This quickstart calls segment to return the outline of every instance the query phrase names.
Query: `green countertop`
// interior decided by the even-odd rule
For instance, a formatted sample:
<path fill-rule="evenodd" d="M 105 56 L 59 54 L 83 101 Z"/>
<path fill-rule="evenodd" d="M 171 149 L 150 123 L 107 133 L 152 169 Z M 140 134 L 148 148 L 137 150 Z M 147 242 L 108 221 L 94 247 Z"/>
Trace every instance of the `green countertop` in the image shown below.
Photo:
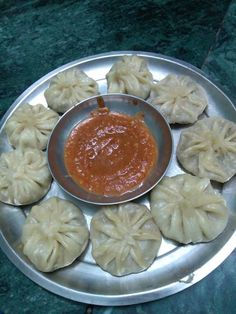
<path fill-rule="evenodd" d="M 236 103 L 236 1 L 206 0 L 163 0 L 129 1 L 107 0 L 65 1 L 40 0 L 22 1 L 4 1 L 0 2 L 0 40 L 1 44 L 0 63 L 1 72 L 0 81 L 0 90 L 1 96 L 0 109 L 2 115 L 17 97 L 34 82 L 47 73 L 61 65 L 80 58 L 104 52 L 119 50 L 130 50 L 154 52 L 174 57 L 188 62 L 203 70 L 213 81 L 221 85 L 226 94 Z M 166 298 L 148 303 L 123 307 L 110 307 L 92 306 L 72 301 L 48 292 L 24 276 L 6 257 L 0 249 L 0 310 L 5 314 L 38 313 L 62 314 L 84 313 L 103 314 L 136 313 L 142 314 L 147 313 L 209 313 L 216 314 L 221 313 L 228 314 L 235 313 L 236 303 L 236 272 L 235 268 L 236 256 L 236 250 L 214 271 L 204 279 L 188 289 Z"/>

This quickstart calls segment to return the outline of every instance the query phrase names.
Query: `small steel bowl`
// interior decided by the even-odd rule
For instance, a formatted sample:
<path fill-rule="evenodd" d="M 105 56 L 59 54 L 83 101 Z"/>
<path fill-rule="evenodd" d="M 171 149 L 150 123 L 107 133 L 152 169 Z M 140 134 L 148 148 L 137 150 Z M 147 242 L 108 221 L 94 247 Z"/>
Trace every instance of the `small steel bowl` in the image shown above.
<path fill-rule="evenodd" d="M 49 168 L 53 177 L 62 188 L 72 196 L 85 202 L 101 205 L 108 205 L 126 202 L 137 198 L 143 195 L 152 189 L 160 180 L 164 175 L 170 162 L 172 154 L 172 135 L 169 125 L 157 109 L 142 99 L 130 95 L 122 94 L 106 94 L 92 97 L 81 102 L 77 105 L 73 107 L 64 114 L 58 122 L 53 130 L 48 143 L 47 153 Z M 72 130 L 82 121 L 90 117 L 90 113 L 97 108 L 103 101 L 110 111 L 131 115 L 132 116 L 141 112 L 144 116 L 144 122 L 150 130 L 156 142 L 158 150 L 158 159 L 150 173 L 147 177 L 142 186 L 132 191 L 119 196 L 106 196 L 93 193 L 86 190 L 76 183 L 68 173 L 64 161 L 64 149 L 66 141 Z"/>

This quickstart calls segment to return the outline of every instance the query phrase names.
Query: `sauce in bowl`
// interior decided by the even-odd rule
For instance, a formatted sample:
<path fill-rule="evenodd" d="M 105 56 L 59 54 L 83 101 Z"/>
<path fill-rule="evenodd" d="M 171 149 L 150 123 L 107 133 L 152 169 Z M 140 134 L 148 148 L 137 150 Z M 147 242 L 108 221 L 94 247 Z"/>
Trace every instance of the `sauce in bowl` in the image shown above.
<path fill-rule="evenodd" d="M 131 116 L 115 112 L 110 112 L 106 107 L 93 112 L 90 117 L 77 125 L 70 134 L 65 144 L 64 161 L 68 172 L 75 182 L 85 189 L 93 193 L 109 196 L 113 196 L 121 195 L 134 190 L 142 185 L 157 161 L 158 153 L 156 142 L 147 126 L 145 125 L 142 115 Z"/>

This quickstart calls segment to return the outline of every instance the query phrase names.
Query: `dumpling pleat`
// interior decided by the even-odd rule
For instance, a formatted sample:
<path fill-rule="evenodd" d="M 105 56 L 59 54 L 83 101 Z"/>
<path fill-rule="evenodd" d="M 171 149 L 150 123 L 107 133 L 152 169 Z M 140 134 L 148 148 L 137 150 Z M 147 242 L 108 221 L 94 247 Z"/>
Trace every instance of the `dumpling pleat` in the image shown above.
<path fill-rule="evenodd" d="M 90 232 L 92 243 L 92 254 L 98 265 L 110 273 L 117 276 L 121 276 L 141 271 L 148 267 L 153 262 L 161 243 L 161 235 L 157 226 L 150 212 L 146 206 L 130 202 L 118 205 L 109 206 L 105 207 L 94 215 L 91 222 Z"/>
<path fill-rule="evenodd" d="M 163 179 L 159 185 L 154 188 L 151 193 L 151 200 L 150 205 L 153 216 L 161 231 L 166 237 L 185 244 L 188 243 L 207 242 L 212 240 L 222 232 L 226 226 L 228 219 L 228 211 L 225 200 L 218 192 L 214 191 L 208 178 L 201 178 L 186 174 L 181 174 L 168 179 L 168 180 Z M 178 198 L 168 193 L 168 188 L 172 189 L 172 185 L 175 185 L 178 192 Z M 165 193 L 169 198 L 163 196 L 160 190 Z"/>

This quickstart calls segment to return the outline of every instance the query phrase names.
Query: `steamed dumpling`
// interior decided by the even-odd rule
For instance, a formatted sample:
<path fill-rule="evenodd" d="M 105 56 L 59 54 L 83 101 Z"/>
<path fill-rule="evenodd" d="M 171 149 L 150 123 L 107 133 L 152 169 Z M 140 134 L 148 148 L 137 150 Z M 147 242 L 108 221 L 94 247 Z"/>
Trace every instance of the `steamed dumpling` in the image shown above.
<path fill-rule="evenodd" d="M 33 206 L 24 224 L 22 236 L 23 252 L 35 266 L 39 270 L 43 272 L 50 272 L 68 265 L 72 263 L 76 258 L 80 256 L 87 246 L 89 234 L 86 221 L 80 209 L 70 202 L 56 197 L 51 198 L 42 202 L 38 205 Z"/>
<path fill-rule="evenodd" d="M 51 132 L 59 118 L 58 114 L 52 110 L 47 108 L 40 104 L 33 106 L 27 103 L 20 106 L 12 115 L 7 122 L 5 126 L 5 130 L 9 141 L 12 146 L 17 147 L 25 148 L 26 147 L 42 149 L 42 150 L 46 148 L 49 136 L 50 136 Z"/>
<path fill-rule="evenodd" d="M 129 94 L 145 99 L 149 96 L 152 83 L 153 79 L 152 75 L 148 68 L 146 61 L 142 58 L 135 55 L 130 56 L 124 56 L 114 64 L 106 76 L 107 80 L 108 88 L 108 93 L 124 93 Z"/>
<path fill-rule="evenodd" d="M 225 182 L 231 178 L 236 172 L 236 124 L 223 118 L 211 117 L 213 118 L 206 118 L 199 121 L 192 126 L 182 131 L 177 148 L 177 157 L 179 161 L 186 170 L 200 177 L 205 177 L 220 182 Z"/>
<path fill-rule="evenodd" d="M 143 205 L 132 203 L 127 203 L 119 205 L 108 206 L 96 213 L 92 219 L 90 233 L 91 233 L 92 249 L 92 254 L 98 265 L 106 271 L 116 276 L 121 276 L 142 271 L 148 268 L 154 260 L 161 244 L 161 235 L 157 226 L 155 223 L 151 214 L 147 207 Z"/>
<path fill-rule="evenodd" d="M 45 153 L 37 149 L 28 149 L 30 148 L 24 150 L 18 149 L 1 154 L 0 159 L 0 200 L 4 202 L 11 203 L 18 205 L 22 205 L 32 203 L 43 197 L 47 192 L 51 183 L 51 176 L 47 165 L 47 161 Z"/>
<path fill-rule="evenodd" d="M 54 110 L 63 113 L 78 103 L 85 99 L 95 95 L 99 94 L 98 85 L 96 81 L 89 77 L 82 71 L 77 68 L 72 68 L 59 73 L 51 80 L 48 88 L 44 93 L 48 106 Z"/>
<path fill-rule="evenodd" d="M 173 177 L 166 177 L 151 191 L 151 210 L 155 220 L 164 236 L 184 244 L 210 241 L 217 237 L 225 228 L 228 220 L 228 212 L 224 198 L 217 192 L 213 190 L 209 179 L 196 177 L 188 174 L 184 174 Z"/>
<path fill-rule="evenodd" d="M 207 105 L 207 101 L 205 93 L 202 87 L 187 76 L 175 75 L 171 74 L 166 77 L 162 80 L 153 85 L 148 101 L 153 105 L 157 107 L 169 123 L 178 123 L 182 124 L 195 122 L 198 118 L 198 117 L 204 110 Z"/>

